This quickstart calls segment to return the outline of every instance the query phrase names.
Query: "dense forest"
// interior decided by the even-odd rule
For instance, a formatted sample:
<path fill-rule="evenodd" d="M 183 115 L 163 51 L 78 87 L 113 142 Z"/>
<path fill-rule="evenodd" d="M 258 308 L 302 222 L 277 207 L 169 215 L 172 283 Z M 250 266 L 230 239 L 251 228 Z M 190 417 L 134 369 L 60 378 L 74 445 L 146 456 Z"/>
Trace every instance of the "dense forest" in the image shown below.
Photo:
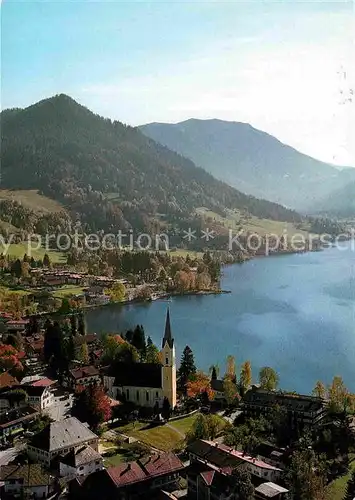
<path fill-rule="evenodd" d="M 38 189 L 44 194 L 62 203 L 71 213 L 74 220 L 80 220 L 84 228 L 94 231 L 133 227 L 137 229 L 149 230 L 172 223 L 176 224 L 188 220 L 198 207 L 206 207 L 222 215 L 226 208 L 239 210 L 259 217 L 285 221 L 300 221 L 301 217 L 297 213 L 277 204 L 248 196 L 216 179 L 190 161 L 147 138 L 137 129 L 98 116 L 65 95 L 59 95 L 23 109 L 6 110 L 1 114 L 2 156 L 2 187 L 10 189 Z"/>

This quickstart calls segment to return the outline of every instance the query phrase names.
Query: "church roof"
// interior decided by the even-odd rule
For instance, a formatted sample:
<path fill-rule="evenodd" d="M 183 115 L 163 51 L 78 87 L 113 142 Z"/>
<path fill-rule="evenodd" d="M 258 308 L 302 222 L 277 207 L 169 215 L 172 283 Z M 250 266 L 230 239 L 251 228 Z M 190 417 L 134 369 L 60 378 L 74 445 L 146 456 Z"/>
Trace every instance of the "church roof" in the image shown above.
<path fill-rule="evenodd" d="M 110 375 L 115 376 L 114 386 L 118 386 L 139 387 L 162 388 L 162 368 L 160 364 L 146 363 L 130 363 L 120 362 L 111 367 Z"/>
<path fill-rule="evenodd" d="M 162 348 L 164 348 L 166 341 L 171 349 L 172 348 L 174 344 L 174 340 L 172 337 L 170 319 L 170 314 L 169 309 L 168 307 L 166 318 L 165 330 L 163 339 L 162 344 Z"/>

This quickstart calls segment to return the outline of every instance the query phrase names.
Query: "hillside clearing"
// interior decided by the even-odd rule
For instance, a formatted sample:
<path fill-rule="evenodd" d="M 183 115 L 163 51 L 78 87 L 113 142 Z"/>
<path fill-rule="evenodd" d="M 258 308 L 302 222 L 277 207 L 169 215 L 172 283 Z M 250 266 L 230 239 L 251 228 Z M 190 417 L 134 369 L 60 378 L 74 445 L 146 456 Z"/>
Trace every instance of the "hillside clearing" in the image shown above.
<path fill-rule="evenodd" d="M 29 248 L 26 243 L 18 243 L 14 244 L 10 244 L 7 253 L 10 257 L 22 259 L 26 253 L 28 257 L 32 257 L 37 260 L 43 260 L 44 255 L 47 253 L 50 259 L 54 263 L 66 263 L 66 255 L 60 252 L 53 250 L 47 250 L 43 248 L 36 250 Z M 5 253 L 7 248 L 0 242 L 0 254 Z"/>
<path fill-rule="evenodd" d="M 22 204 L 25 207 L 37 213 L 43 213 L 41 214 L 59 212 L 64 211 L 64 207 L 58 202 L 45 196 L 39 194 L 37 190 L 4 190 L 0 189 L 0 200 L 12 200 Z"/>

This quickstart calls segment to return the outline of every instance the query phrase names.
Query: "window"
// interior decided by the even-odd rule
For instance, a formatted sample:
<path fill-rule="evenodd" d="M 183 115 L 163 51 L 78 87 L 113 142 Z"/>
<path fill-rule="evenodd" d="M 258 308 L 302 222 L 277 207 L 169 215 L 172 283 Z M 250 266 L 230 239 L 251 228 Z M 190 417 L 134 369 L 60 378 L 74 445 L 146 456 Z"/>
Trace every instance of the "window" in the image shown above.
<path fill-rule="evenodd" d="M 150 392 L 146 391 L 146 401 L 149 402 L 149 393 Z"/>
<path fill-rule="evenodd" d="M 166 365 L 168 365 L 169 364 L 168 357 L 166 357 Z"/>
<path fill-rule="evenodd" d="M 139 392 L 137 389 L 136 394 L 136 398 L 138 402 L 139 400 Z"/>
<path fill-rule="evenodd" d="M 129 399 L 129 389 L 127 389 L 126 392 L 127 399 Z"/>
<path fill-rule="evenodd" d="M 159 398 L 158 391 L 156 393 L 156 398 L 158 399 Z"/>

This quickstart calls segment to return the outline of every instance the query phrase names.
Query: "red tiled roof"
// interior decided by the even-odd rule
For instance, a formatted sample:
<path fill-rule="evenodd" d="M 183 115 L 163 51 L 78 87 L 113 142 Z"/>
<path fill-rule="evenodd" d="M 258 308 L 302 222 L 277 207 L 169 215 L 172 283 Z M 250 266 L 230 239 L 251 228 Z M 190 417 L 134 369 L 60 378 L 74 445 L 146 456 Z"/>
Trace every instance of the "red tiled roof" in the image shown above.
<path fill-rule="evenodd" d="M 15 385 L 19 385 L 19 381 L 17 379 L 7 372 L 5 372 L 0 374 L 0 388 L 10 387 Z"/>
<path fill-rule="evenodd" d="M 210 486 L 212 483 L 215 473 L 215 471 L 211 470 L 213 471 L 209 471 L 203 472 L 202 471 L 201 476 L 204 480 L 206 484 Z"/>
<path fill-rule="evenodd" d="M 115 467 L 108 468 L 107 472 L 114 483 L 116 487 L 120 487 L 147 479 L 146 474 L 137 462 L 130 462 L 121 464 Z"/>
<path fill-rule="evenodd" d="M 41 379 L 40 379 L 33 382 L 29 385 L 36 387 L 45 387 L 53 385 L 56 382 L 46 377 Z"/>
<path fill-rule="evenodd" d="M 91 365 L 90 366 L 80 367 L 70 370 L 70 372 L 73 378 L 78 379 L 91 376 L 95 376 L 99 375 L 99 372 L 97 368 Z"/>
<path fill-rule="evenodd" d="M 180 459 L 172 453 L 166 453 L 159 455 L 154 455 L 146 459 L 119 465 L 115 467 L 108 468 L 107 472 L 114 483 L 116 487 L 122 487 L 134 483 L 140 482 L 159 476 L 165 475 L 183 470 L 184 466 Z"/>
<path fill-rule="evenodd" d="M 275 470 L 280 470 L 280 469 L 269 464 L 263 461 L 247 455 L 240 451 L 234 449 L 223 444 L 218 444 L 218 449 L 224 452 L 241 460 L 252 464 L 256 466 L 264 469 Z M 202 440 L 203 442 L 208 443 L 211 447 L 215 447 L 216 443 L 212 441 Z"/>

